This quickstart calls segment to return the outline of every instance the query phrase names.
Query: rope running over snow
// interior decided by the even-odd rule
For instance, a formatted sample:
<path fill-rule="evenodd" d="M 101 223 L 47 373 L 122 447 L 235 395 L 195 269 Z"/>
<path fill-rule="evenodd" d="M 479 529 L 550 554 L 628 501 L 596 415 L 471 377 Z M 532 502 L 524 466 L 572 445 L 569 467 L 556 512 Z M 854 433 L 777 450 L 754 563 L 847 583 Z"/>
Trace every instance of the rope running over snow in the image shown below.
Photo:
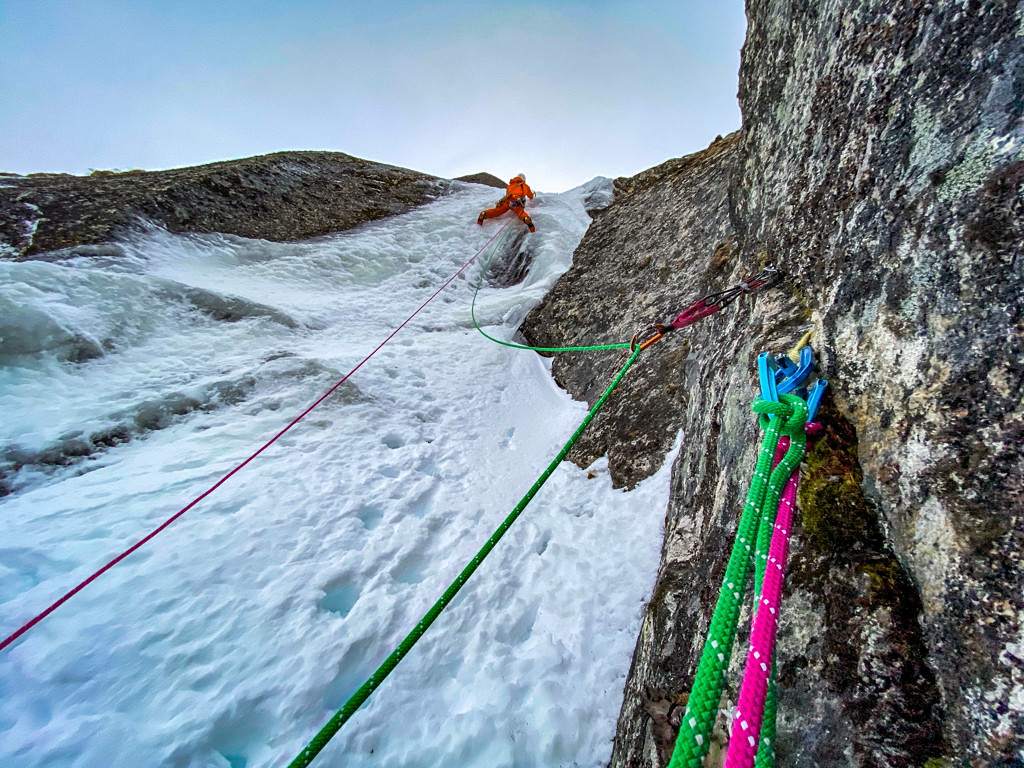
<path fill-rule="evenodd" d="M 290 764 L 287 768 L 306 768 L 331 739 L 380 685 L 407 654 L 452 600 L 507 531 L 565 457 L 632 365 L 641 351 L 636 348 L 570 438 L 529 490 L 450 586 L 399 645 L 371 676 L 349 699 Z"/>
<path fill-rule="evenodd" d="M 508 226 L 507 224 L 493 236 L 483 247 L 439 288 L 388 336 L 339 381 L 255 452 L 216 482 L 213 486 L 198 496 L 139 541 L 115 557 L 98 570 L 67 592 L 43 611 L 28 621 L 0 642 L 1 652 L 24 634 L 97 578 L 143 546 L 185 514 L 268 448 L 332 394 L 386 344 L 439 294 L 477 259 Z"/>

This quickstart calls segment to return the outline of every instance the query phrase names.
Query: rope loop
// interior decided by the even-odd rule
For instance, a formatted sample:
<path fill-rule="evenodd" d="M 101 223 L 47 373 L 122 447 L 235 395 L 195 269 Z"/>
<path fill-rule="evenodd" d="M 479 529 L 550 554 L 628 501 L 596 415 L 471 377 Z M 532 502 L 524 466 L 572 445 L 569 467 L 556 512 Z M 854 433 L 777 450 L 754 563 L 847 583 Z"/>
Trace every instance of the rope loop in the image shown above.
<path fill-rule="evenodd" d="M 752 405 L 752 410 L 756 413 L 763 415 L 777 415 L 782 416 L 787 420 L 792 414 L 793 407 L 785 402 L 776 402 L 764 399 L 759 397 Z"/>
<path fill-rule="evenodd" d="M 598 351 L 628 348 L 631 353 L 637 351 L 637 335 L 629 342 L 623 342 L 595 345 L 560 347 L 540 347 L 518 344 L 502 340 L 488 334 L 481 326 L 476 316 L 475 309 L 478 295 L 483 285 L 484 279 L 494 257 L 511 231 L 507 223 L 503 229 L 504 235 L 495 244 L 493 249 L 482 265 L 470 305 L 470 313 L 473 324 L 480 334 L 491 341 L 510 348 L 548 353 L 590 351 Z"/>

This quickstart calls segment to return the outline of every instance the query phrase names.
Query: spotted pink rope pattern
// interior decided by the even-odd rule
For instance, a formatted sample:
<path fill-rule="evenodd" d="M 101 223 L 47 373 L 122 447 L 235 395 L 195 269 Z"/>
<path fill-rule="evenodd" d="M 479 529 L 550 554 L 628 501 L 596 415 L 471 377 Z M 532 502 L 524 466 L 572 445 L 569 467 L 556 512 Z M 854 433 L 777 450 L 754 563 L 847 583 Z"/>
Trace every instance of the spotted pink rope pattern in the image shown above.
<path fill-rule="evenodd" d="M 724 768 L 751 768 L 755 763 L 769 679 L 771 674 L 776 637 L 778 614 L 788 552 L 790 530 L 796 501 L 799 468 L 789 478 L 782 494 L 773 532 L 763 584 L 751 633 L 751 642 Z M 774 464 L 778 464 L 789 445 L 789 438 L 783 437 L 778 444 Z"/>

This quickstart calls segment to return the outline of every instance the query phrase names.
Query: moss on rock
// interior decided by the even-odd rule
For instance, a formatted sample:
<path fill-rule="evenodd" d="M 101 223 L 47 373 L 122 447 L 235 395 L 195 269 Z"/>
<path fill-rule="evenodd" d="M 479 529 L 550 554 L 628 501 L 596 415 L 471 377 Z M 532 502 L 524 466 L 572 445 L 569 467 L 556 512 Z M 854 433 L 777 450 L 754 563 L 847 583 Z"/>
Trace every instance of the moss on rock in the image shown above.
<path fill-rule="evenodd" d="M 873 541 L 878 539 L 876 517 L 862 491 L 863 475 L 857 456 L 857 447 L 852 426 L 832 409 L 827 415 L 822 414 L 822 421 L 826 426 L 825 434 L 808 450 L 798 495 L 798 502 L 802 515 L 804 533 L 816 547 L 829 553 L 853 547 L 869 539 Z"/>

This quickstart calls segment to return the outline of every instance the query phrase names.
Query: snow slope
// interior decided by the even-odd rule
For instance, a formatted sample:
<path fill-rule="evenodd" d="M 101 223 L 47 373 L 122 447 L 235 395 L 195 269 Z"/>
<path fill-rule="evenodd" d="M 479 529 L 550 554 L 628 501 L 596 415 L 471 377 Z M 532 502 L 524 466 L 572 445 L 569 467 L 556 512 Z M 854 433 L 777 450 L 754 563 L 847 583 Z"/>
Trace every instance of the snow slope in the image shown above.
<path fill-rule="evenodd" d="M 474 330 L 468 315 L 476 267 L 447 289 L 346 384 L 271 448 L 162 534 L 67 603 L 0 655 L 0 766 L 173 766 L 285 766 L 404 636 L 522 496 L 587 412 L 553 384 L 543 357 L 490 343 Z M 432 205 L 345 233 L 304 243 L 278 244 L 226 236 L 176 236 L 156 230 L 127 243 L 117 256 L 0 264 L 0 449 L 6 462 L 26 465 L 6 480 L 13 492 L 0 499 L 0 634 L 5 636 L 103 563 L 170 516 L 262 444 L 338 380 L 482 246 L 503 222 L 472 223 L 495 192 L 467 184 Z M 643 603 L 654 581 L 668 490 L 668 466 L 633 492 L 614 491 L 600 461 L 588 472 L 565 463 L 417 647 L 329 745 L 315 766 L 598 766 L 606 762 Z M 477 312 L 490 334 L 506 339 L 565 269 L 588 223 L 581 190 L 539 197 L 531 210 L 539 231 L 525 241 L 534 258 L 526 280 L 511 288 L 484 287 Z"/>

